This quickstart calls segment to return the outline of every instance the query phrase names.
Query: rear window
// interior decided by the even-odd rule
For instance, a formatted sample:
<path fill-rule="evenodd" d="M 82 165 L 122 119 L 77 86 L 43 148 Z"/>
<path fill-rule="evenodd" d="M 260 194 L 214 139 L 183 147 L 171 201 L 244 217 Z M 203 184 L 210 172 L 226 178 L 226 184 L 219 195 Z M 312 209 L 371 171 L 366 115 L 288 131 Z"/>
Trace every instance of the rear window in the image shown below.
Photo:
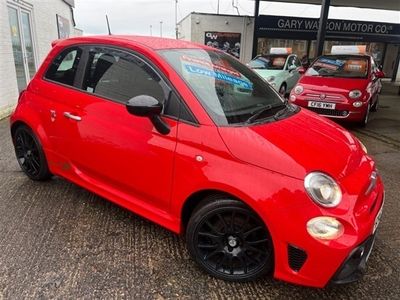
<path fill-rule="evenodd" d="M 359 56 L 323 56 L 318 58 L 307 71 L 305 75 L 312 76 L 332 77 L 355 78 L 366 78 L 368 74 L 368 58 Z"/>
<path fill-rule="evenodd" d="M 74 85 L 75 76 L 77 71 L 79 62 L 82 52 L 82 48 L 70 48 L 63 51 L 54 59 L 46 73 L 44 78 L 64 84 L 72 86 Z"/>
<path fill-rule="evenodd" d="M 257 57 L 248 63 L 248 66 L 253 69 L 264 69 L 281 70 L 283 69 L 287 58 L 287 56 L 280 56 L 273 55 L 269 56 L 261 56 Z"/>

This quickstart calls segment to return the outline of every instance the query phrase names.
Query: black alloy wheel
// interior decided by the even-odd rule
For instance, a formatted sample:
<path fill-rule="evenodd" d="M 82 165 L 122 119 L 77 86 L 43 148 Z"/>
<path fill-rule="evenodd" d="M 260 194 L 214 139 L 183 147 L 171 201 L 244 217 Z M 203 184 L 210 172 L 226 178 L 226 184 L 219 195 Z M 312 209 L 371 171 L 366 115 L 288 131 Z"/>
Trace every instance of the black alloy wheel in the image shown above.
<path fill-rule="evenodd" d="M 51 173 L 49 172 L 47 162 L 43 151 L 40 143 L 34 134 L 31 129 L 25 126 L 21 125 L 15 131 L 13 136 L 13 140 L 15 149 L 16 156 L 19 164 L 21 168 L 26 175 L 33 180 L 45 180 L 51 178 Z"/>
<path fill-rule="evenodd" d="M 233 281 L 245 281 L 252 280 L 259 277 L 272 270 L 273 264 L 273 249 L 270 235 L 264 224 L 257 215 L 240 201 L 224 199 L 209 202 L 202 206 L 193 213 L 187 228 L 187 241 L 189 250 L 192 256 L 206 272 L 218 278 Z"/>
<path fill-rule="evenodd" d="M 366 109 L 366 111 L 363 119 L 360 124 L 362 127 L 366 127 L 368 123 L 371 109 L 371 103 L 369 103 Z"/>

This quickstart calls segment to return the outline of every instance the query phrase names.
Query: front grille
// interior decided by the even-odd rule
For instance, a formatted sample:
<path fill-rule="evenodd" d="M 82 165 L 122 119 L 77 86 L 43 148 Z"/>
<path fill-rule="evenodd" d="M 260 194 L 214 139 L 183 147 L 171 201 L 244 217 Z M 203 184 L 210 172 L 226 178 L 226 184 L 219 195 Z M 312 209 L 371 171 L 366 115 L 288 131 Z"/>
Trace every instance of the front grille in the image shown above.
<path fill-rule="evenodd" d="M 307 258 L 307 255 L 305 251 L 296 247 L 292 245 L 288 245 L 288 259 L 289 265 L 291 269 L 297 272 L 301 269 L 305 262 Z"/>
<path fill-rule="evenodd" d="M 334 110 L 320 108 L 308 107 L 308 109 L 319 114 L 324 115 L 332 116 L 343 117 L 347 117 L 349 113 L 348 111 L 344 111 Z"/>

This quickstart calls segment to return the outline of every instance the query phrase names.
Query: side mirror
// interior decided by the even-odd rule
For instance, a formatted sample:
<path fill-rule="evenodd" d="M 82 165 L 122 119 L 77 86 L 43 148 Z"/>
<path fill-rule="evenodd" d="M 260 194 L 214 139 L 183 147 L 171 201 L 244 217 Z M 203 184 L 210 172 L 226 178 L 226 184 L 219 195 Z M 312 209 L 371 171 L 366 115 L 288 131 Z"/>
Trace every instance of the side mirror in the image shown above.
<path fill-rule="evenodd" d="M 294 65 L 290 65 L 289 67 L 288 65 L 288 71 L 291 72 L 295 70 L 296 69 L 298 68 Z"/>
<path fill-rule="evenodd" d="M 298 70 L 299 74 L 304 74 L 306 71 L 307 70 L 303 67 L 299 67 Z"/>
<path fill-rule="evenodd" d="M 167 123 L 163 121 L 160 115 L 163 109 L 163 104 L 158 101 L 158 100 L 151 96 L 145 95 L 140 95 L 132 98 L 127 102 L 126 107 L 127 110 L 130 114 L 141 117 L 149 117 L 154 126 L 160 133 L 165 135 L 169 133 L 170 129 Z"/>
<path fill-rule="evenodd" d="M 384 78 L 385 76 L 384 72 L 380 70 L 375 71 L 374 73 L 377 79 L 378 78 Z"/>
<path fill-rule="evenodd" d="M 163 107 L 161 103 L 156 99 L 153 97 L 146 95 L 140 95 L 135 97 L 134 97 L 129 100 L 126 105 L 126 107 L 129 113 L 138 116 L 142 116 L 149 117 L 153 115 L 157 115 L 161 114 Z"/>

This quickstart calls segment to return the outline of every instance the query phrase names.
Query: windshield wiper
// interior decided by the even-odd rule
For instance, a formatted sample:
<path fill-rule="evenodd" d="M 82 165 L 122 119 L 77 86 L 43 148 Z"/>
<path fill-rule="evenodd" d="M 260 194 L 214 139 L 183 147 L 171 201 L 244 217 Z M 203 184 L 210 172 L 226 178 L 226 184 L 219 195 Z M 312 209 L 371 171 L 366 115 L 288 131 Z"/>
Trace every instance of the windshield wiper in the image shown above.
<path fill-rule="evenodd" d="M 250 124 L 254 122 L 257 119 L 264 113 L 274 108 L 276 108 L 282 106 L 286 106 L 286 104 L 284 103 L 274 104 L 276 105 L 269 104 L 264 106 L 260 109 L 255 112 L 252 116 L 245 121 L 246 124 Z"/>

